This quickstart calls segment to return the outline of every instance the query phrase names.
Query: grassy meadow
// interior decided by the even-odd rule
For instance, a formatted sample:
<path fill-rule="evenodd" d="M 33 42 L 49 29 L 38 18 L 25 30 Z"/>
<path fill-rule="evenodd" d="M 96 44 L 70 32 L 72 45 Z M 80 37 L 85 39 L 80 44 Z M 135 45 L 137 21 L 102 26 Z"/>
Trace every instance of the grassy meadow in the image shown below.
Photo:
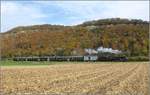
<path fill-rule="evenodd" d="M 105 63 L 108 64 L 117 64 L 122 63 L 120 64 L 131 63 L 148 63 L 146 62 L 135 62 L 137 61 L 129 62 L 70 62 L 64 61 L 60 62 L 56 61 L 17 61 L 7 60 L 3 60 L 5 61 L 0 61 L 0 66 L 33 66 L 48 65 L 63 64 L 89 64 L 87 63 L 94 64 L 92 63 L 97 64 Z"/>

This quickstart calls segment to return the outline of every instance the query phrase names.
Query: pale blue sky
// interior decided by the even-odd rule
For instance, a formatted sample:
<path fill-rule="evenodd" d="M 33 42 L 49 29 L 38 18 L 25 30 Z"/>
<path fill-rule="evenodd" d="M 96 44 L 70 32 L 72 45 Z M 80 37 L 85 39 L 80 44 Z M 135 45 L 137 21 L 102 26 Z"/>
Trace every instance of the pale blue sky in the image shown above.
<path fill-rule="evenodd" d="M 85 21 L 100 19 L 107 18 L 114 18 L 116 17 L 134 19 L 140 19 L 149 21 L 149 1 L 6 1 L 1 1 L 1 32 L 4 32 L 17 26 L 35 25 L 38 24 L 53 24 L 70 25 L 74 25 L 79 24 Z"/>

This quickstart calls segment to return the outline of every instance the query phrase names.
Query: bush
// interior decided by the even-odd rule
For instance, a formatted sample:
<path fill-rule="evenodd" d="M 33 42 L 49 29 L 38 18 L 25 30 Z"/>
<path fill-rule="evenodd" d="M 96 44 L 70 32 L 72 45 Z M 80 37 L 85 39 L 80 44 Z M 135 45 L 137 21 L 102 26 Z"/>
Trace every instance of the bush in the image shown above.
<path fill-rule="evenodd" d="M 149 57 L 147 56 L 137 56 L 133 57 L 128 57 L 128 61 L 149 61 Z"/>

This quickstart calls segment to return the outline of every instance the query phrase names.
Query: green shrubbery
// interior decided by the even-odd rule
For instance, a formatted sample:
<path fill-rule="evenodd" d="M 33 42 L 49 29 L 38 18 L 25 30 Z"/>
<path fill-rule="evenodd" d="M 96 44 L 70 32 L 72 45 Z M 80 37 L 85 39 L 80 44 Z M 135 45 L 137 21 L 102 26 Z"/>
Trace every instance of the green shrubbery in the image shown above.
<path fill-rule="evenodd" d="M 147 56 L 137 56 L 133 57 L 128 57 L 128 61 L 149 61 L 149 57 Z"/>

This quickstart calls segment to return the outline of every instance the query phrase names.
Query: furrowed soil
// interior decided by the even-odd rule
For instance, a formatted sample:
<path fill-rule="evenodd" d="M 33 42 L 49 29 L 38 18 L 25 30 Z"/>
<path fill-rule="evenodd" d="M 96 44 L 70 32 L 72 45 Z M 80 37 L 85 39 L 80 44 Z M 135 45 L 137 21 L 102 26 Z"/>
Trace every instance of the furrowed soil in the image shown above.
<path fill-rule="evenodd" d="M 31 66 L 21 67 L 17 66 L 9 67 L 1 67 L 1 86 L 0 91 L 2 95 L 149 95 L 149 64 L 145 62 L 137 62 L 131 63 L 133 62 L 117 63 L 96 63 L 92 62 L 94 63 L 71 64 L 66 64 L 43 66 Z"/>

